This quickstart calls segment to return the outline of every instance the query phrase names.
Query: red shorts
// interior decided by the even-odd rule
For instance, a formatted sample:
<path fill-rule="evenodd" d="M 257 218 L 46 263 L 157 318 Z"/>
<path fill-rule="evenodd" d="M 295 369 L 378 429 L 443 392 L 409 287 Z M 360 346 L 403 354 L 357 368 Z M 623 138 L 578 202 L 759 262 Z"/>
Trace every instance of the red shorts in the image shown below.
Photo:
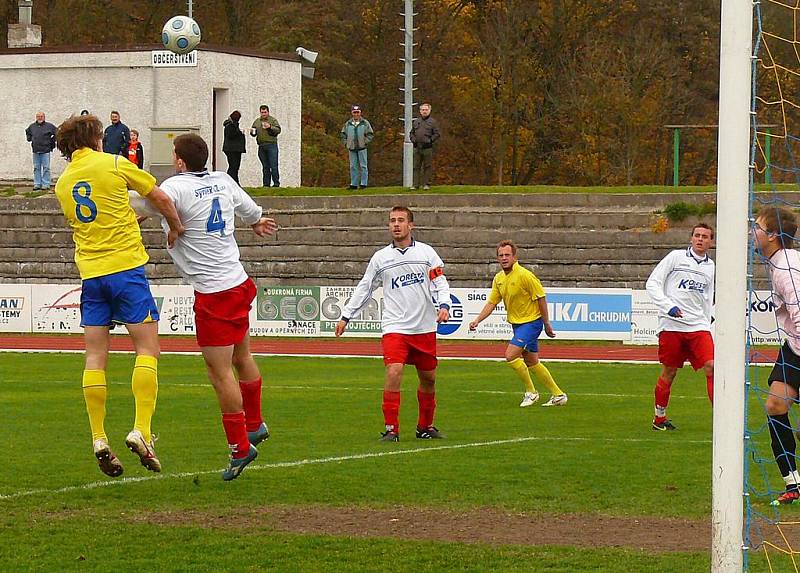
<path fill-rule="evenodd" d="M 413 364 L 420 371 L 431 371 L 436 369 L 438 362 L 436 355 L 436 332 L 421 334 L 410 334 L 388 333 L 382 336 L 382 347 L 385 366 L 392 363 Z"/>
<path fill-rule="evenodd" d="M 687 359 L 695 370 L 702 368 L 704 364 L 714 359 L 714 348 L 712 336 L 709 331 L 684 332 L 668 331 L 661 331 L 659 335 L 659 362 L 665 366 L 681 368 Z"/>
<path fill-rule="evenodd" d="M 252 302 L 256 295 L 257 289 L 252 279 L 248 278 L 245 282 L 233 288 L 219 292 L 206 294 L 195 292 L 194 307 L 197 343 L 200 347 L 213 346 L 228 346 L 240 343 L 245 337 L 249 330 L 249 314 Z"/>

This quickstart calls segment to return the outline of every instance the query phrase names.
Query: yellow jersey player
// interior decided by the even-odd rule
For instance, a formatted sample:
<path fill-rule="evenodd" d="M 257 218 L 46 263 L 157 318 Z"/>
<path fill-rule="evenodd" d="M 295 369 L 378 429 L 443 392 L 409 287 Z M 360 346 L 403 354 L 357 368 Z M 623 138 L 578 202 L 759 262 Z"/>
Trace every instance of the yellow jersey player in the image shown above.
<path fill-rule="evenodd" d="M 550 399 L 542 406 L 561 406 L 567 404 L 567 396 L 558 386 L 547 368 L 538 359 L 538 338 L 543 330 L 552 339 L 555 335 L 549 320 L 545 294 L 541 283 L 534 273 L 518 264 L 516 244 L 509 240 L 503 240 L 497 246 L 496 251 L 501 270 L 494 278 L 488 301 L 475 320 L 470 323 L 469 330 L 475 330 L 480 322 L 489 316 L 500 302 L 504 302 L 507 313 L 507 318 L 513 329 L 513 335 L 507 347 L 505 356 L 509 365 L 523 382 L 526 389 L 520 407 L 529 407 L 539 400 L 539 394 L 535 389 L 531 375 L 547 387 L 551 394 Z"/>
<path fill-rule="evenodd" d="M 94 452 L 101 470 L 113 478 L 122 474 L 123 466 L 111 449 L 104 428 L 106 395 L 106 369 L 110 338 L 110 327 L 114 324 L 125 324 L 132 338 L 136 354 L 132 378 L 132 388 L 135 400 L 135 425 L 125 440 L 127 447 L 139 457 L 142 464 L 151 471 L 160 472 L 161 464 L 154 452 L 151 425 L 157 396 L 158 312 L 144 272 L 144 265 L 148 260 L 135 215 L 129 203 L 128 188 L 133 189 L 149 200 L 170 221 L 169 245 L 184 231 L 173 203 L 156 185 L 152 176 L 121 156 L 101 153 L 103 132 L 101 123 L 94 115 L 72 116 L 58 127 L 56 144 L 69 163 L 56 183 L 56 196 L 72 230 L 75 247 L 75 259 L 82 281 L 80 308 L 86 352 L 82 383 L 92 436 Z"/>

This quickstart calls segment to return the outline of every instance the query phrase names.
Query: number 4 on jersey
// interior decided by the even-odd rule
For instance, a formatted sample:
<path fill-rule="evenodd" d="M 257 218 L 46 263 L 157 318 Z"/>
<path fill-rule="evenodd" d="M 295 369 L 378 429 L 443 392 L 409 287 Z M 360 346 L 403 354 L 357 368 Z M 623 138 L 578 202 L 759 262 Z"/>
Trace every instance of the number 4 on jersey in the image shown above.
<path fill-rule="evenodd" d="M 223 218 L 222 211 L 219 200 L 219 198 L 213 198 L 211 206 L 211 211 L 206 224 L 206 229 L 208 233 L 219 231 L 221 235 L 225 228 L 225 222 Z"/>

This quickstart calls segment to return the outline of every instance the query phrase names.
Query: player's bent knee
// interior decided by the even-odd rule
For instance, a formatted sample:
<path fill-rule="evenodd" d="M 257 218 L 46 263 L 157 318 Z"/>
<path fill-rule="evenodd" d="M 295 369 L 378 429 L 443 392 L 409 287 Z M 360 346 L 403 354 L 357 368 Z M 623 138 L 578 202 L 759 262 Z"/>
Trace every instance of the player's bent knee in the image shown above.
<path fill-rule="evenodd" d="M 782 397 L 769 395 L 765 403 L 765 410 L 769 416 L 776 416 L 786 414 L 788 411 L 791 403 L 789 400 Z"/>

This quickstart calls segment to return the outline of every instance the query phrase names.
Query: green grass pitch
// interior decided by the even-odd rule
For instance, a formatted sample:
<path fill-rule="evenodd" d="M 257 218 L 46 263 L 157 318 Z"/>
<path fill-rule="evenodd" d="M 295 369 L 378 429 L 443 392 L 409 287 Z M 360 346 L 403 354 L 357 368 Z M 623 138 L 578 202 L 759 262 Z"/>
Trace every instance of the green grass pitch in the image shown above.
<path fill-rule="evenodd" d="M 123 440 L 132 423 L 133 407 L 129 378 L 133 357 L 112 354 L 108 371 L 109 391 L 107 433 L 125 468 L 123 479 L 113 480 L 100 474 L 93 457 L 80 387 L 82 354 L 1 354 L 0 359 L 0 524 L 0 571 L 377 571 L 447 572 L 451 571 L 644 572 L 708 570 L 708 551 L 644 551 L 627 545 L 591 547 L 591 532 L 577 529 L 563 533 L 559 543 L 537 544 L 466 542 L 454 536 L 406 536 L 299 529 L 294 517 L 310 510 L 317 513 L 351 511 L 389 515 L 396 508 L 442 515 L 477 515 L 481 512 L 548 517 L 674 518 L 708 523 L 710 514 L 711 413 L 702 376 L 685 369 L 679 373 L 669 411 L 680 431 L 665 433 L 651 431 L 652 391 L 658 366 L 550 363 L 551 370 L 570 398 L 566 408 L 518 408 L 522 392 L 510 369 L 498 362 L 442 360 L 439 370 L 437 424 L 448 439 L 429 443 L 415 440 L 416 402 L 413 369 L 407 368 L 402 397 L 401 442 L 387 445 L 376 441 L 383 424 L 380 409 L 383 369 L 379 359 L 358 359 L 258 357 L 266 382 L 263 409 L 273 437 L 259 448 L 262 455 L 236 480 L 227 484 L 219 477 L 228 455 L 218 408 L 200 356 L 162 356 L 159 367 L 160 389 L 154 429 L 161 436 L 156 446 L 165 473 L 149 474 L 124 447 Z"/>

